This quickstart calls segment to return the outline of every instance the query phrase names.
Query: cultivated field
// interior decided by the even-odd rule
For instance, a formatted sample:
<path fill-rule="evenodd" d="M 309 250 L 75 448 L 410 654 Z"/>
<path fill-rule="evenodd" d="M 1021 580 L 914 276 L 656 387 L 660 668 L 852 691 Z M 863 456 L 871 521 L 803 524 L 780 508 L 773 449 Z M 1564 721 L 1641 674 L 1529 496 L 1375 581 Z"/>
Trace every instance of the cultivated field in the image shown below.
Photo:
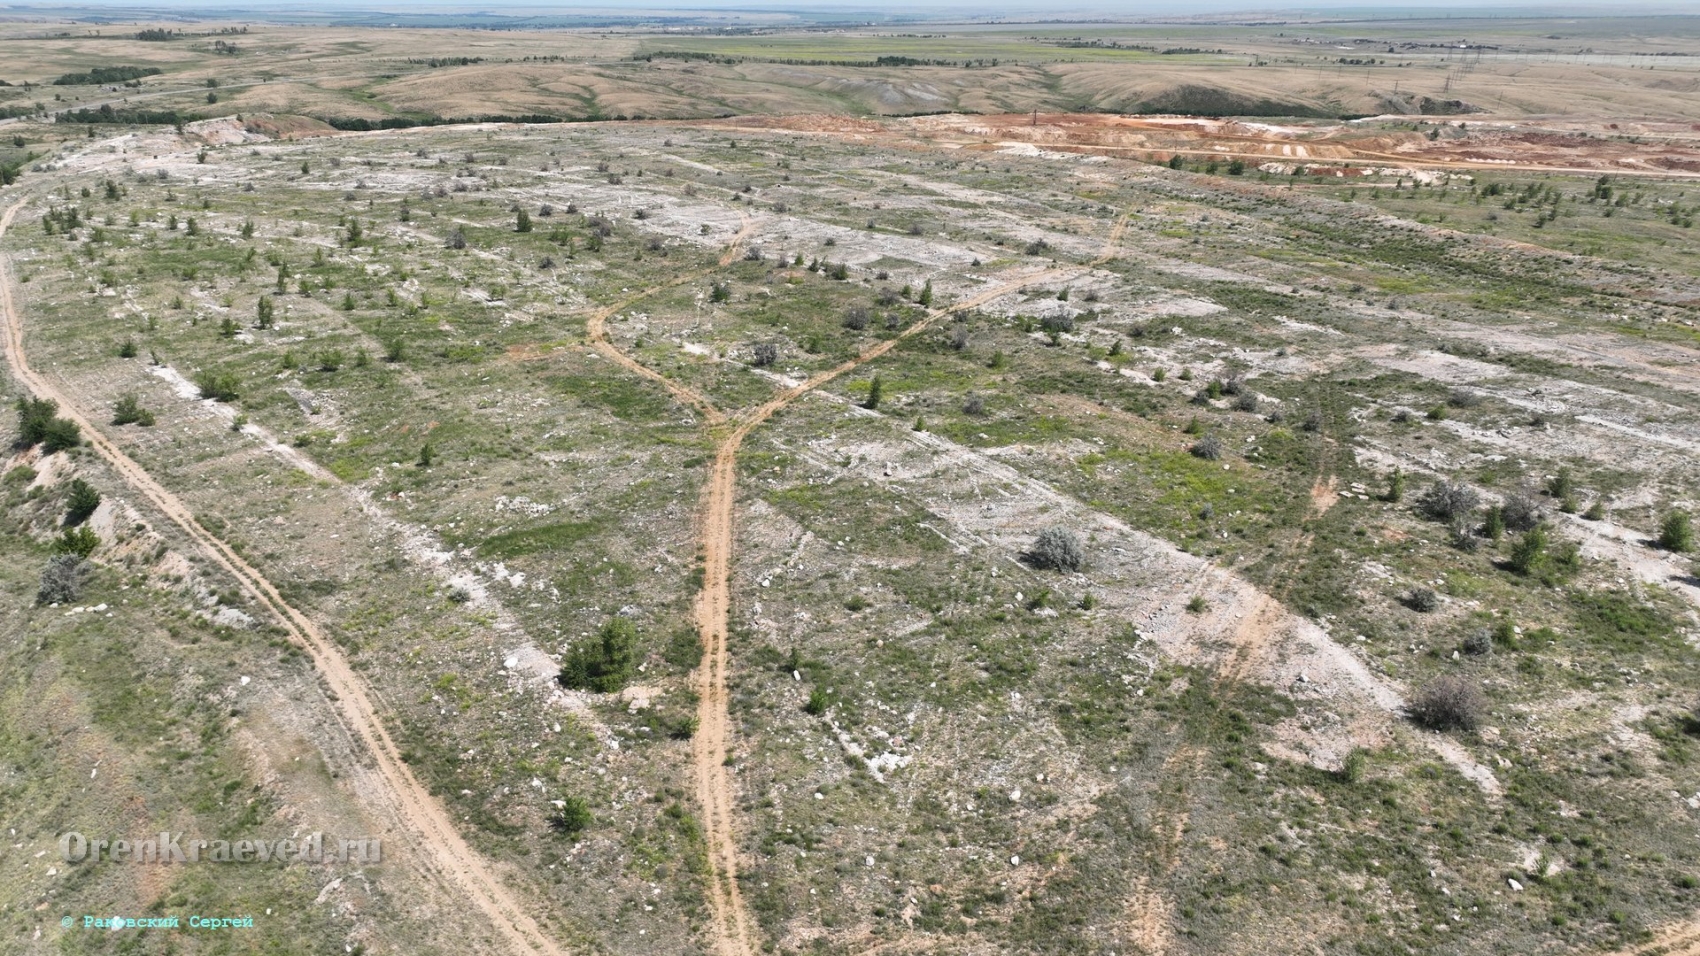
<path fill-rule="evenodd" d="M 137 95 L 178 122 L 10 122 L 0 308 L 17 440 L 0 472 L 5 845 L 0 930 L 23 953 L 1407 953 L 1693 952 L 1700 932 L 1699 572 L 1689 514 L 1700 505 L 1700 324 L 1689 94 L 1652 90 L 1683 62 L 1623 21 L 1541 54 L 1555 25 L 1498 23 L 1498 50 L 1435 94 L 1465 100 L 1518 50 L 1552 106 L 1345 121 L 1382 108 L 1301 83 L 1278 37 L 1201 26 L 1150 37 L 971 30 L 923 45 L 835 34 L 710 36 L 252 27 L 225 61 L 204 52 L 212 37 L 162 41 L 16 33 L 18 83 L 114 63 L 161 65 L 136 88 L 66 87 L 65 110 Z M 383 863 L 276 866 L 65 865 L 54 842 L 67 829 L 127 837 L 166 829 L 226 838 L 381 834 Z M 1231 48 L 1246 76 L 1212 88 L 1338 108 L 1231 120 L 1075 112 L 1133 102 L 1058 94 L 1220 75 L 1207 59 Z M 885 87 L 781 79 L 800 70 L 921 85 L 972 74 L 951 115 L 880 119 Z M 216 912 L 255 917 L 248 935 L 61 929 L 56 916 Z M 1587 55 L 1649 107 L 1607 119 L 1572 57 Z M 1001 65 L 801 66 L 780 61 L 953 57 L 957 43 Z M 573 100 L 598 123 L 447 122 L 464 116 L 558 114 Z M 409 130 L 335 130 L 329 119 L 429 121 Z M 1376 46 L 1428 43 L 1439 25 L 1377 33 Z M 1456 55 L 1412 45 L 1410 76 Z M 450 51 L 486 63 L 405 66 Z"/>

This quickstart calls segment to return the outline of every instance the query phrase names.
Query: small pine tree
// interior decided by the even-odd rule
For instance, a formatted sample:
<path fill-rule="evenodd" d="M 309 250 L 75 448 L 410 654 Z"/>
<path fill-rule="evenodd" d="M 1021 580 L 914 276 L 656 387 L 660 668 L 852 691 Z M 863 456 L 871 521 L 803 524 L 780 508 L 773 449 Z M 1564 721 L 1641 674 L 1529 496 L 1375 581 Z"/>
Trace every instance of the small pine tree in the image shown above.
<path fill-rule="evenodd" d="M 433 465 L 435 457 L 433 446 L 428 441 L 421 449 L 418 458 L 418 466 L 421 468 L 428 468 Z"/>
<path fill-rule="evenodd" d="M 1389 478 L 1387 491 L 1384 497 L 1388 502 L 1397 503 L 1403 499 L 1408 478 L 1401 468 L 1397 467 Z"/>
<path fill-rule="evenodd" d="M 933 287 L 929 278 L 926 282 L 917 300 L 919 304 L 925 307 L 931 307 L 933 302 Z"/>
<path fill-rule="evenodd" d="M 594 823 L 594 819 L 586 802 L 581 797 L 567 796 L 560 801 L 561 805 L 549 816 L 549 824 L 552 831 L 565 836 L 574 836 L 589 828 Z"/>
<path fill-rule="evenodd" d="M 532 221 L 529 214 L 526 210 L 522 209 L 517 212 L 515 231 L 518 233 L 530 233 L 532 230 Z"/>
<path fill-rule="evenodd" d="M 863 407 L 872 410 L 877 409 L 882 398 L 883 387 L 881 377 L 876 373 L 871 380 L 867 396 Z"/>
<path fill-rule="evenodd" d="M 1547 548 L 1548 538 L 1544 527 L 1537 526 L 1524 534 L 1513 547 L 1508 563 L 1512 570 L 1523 575 L 1531 574 L 1539 565 Z"/>
<path fill-rule="evenodd" d="M 120 397 L 114 406 L 114 415 L 111 424 L 118 426 L 140 422 L 146 412 L 140 406 L 137 397 L 133 394 L 127 394 Z"/>
<path fill-rule="evenodd" d="M 1658 541 L 1660 547 L 1672 552 L 1686 552 L 1694 549 L 1695 541 L 1691 516 L 1685 511 L 1672 511 L 1663 520 Z"/>
<path fill-rule="evenodd" d="M 257 313 L 256 327 L 260 329 L 269 329 L 273 327 L 275 314 L 275 305 L 270 296 L 261 296 L 258 301 L 256 309 Z M 280 267 L 279 279 L 280 285 L 284 278 L 282 267 Z"/>
<path fill-rule="evenodd" d="M 812 716 L 821 716 L 826 712 L 828 705 L 827 696 L 824 690 L 818 686 L 811 689 L 809 696 L 803 707 L 804 712 Z"/>
<path fill-rule="evenodd" d="M 73 555 L 85 559 L 100 545 L 100 539 L 93 531 L 85 526 L 65 527 L 53 544 L 53 550 L 56 555 Z"/>
<path fill-rule="evenodd" d="M 50 454 L 76 447 L 81 444 L 80 429 L 76 423 L 68 419 L 56 417 L 47 422 L 41 443 L 44 454 Z"/>
<path fill-rule="evenodd" d="M 623 688 L 635 672 L 639 657 L 636 628 L 628 618 L 615 616 L 600 629 L 596 640 L 582 642 L 569 654 L 558 676 L 559 683 L 570 689 L 588 690 L 597 693 L 613 693 Z"/>
<path fill-rule="evenodd" d="M 67 498 L 64 525 L 69 526 L 80 525 L 90 517 L 99 507 L 102 497 L 96 488 L 80 477 L 72 480 Z"/>

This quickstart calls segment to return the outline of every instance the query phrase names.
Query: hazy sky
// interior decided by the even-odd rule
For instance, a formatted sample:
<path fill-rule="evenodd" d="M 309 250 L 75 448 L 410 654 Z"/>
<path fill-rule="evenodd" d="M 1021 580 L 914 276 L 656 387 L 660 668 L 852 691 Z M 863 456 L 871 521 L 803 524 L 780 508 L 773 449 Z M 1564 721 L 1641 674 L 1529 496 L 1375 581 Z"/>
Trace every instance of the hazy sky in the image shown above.
<path fill-rule="evenodd" d="M 681 0 L 663 4 L 652 0 L 596 0 L 580 4 L 546 0 L 252 0 L 169 0 L 136 4 L 135 0 L 76 0 L 70 4 L 22 3 L 0 5 L 0 11 L 128 8 L 140 15 L 175 10 L 263 11 L 269 8 L 332 14 L 383 11 L 408 12 L 506 12 L 576 14 L 654 14 L 709 10 L 720 11 L 877 12 L 885 14 L 925 15 L 934 13 L 1005 15 L 1044 19 L 1087 16 L 1162 16 L 1232 12 L 1258 18 L 1297 18 L 1314 13 L 1423 16 L 1429 14 L 1456 16 L 1600 16 L 1644 14 L 1700 14 L 1700 0 L 1629 0 L 1563 3 L 1546 0 L 1418 0 L 1319 0 L 1291 5 L 1243 0 L 926 0 Z"/>

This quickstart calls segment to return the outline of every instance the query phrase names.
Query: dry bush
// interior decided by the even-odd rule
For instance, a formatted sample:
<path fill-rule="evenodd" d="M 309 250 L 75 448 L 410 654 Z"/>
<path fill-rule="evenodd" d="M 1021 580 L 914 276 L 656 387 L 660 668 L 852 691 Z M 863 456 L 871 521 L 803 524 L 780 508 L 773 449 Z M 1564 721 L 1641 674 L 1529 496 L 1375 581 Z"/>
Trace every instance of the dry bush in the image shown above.
<path fill-rule="evenodd" d="M 1515 533 L 1525 532 L 1539 525 L 1544 519 L 1544 513 L 1536 500 L 1529 496 L 1519 492 L 1507 496 L 1499 509 L 1505 530 Z"/>
<path fill-rule="evenodd" d="M 1434 520 L 1448 522 L 1473 512 L 1480 505 L 1480 496 L 1474 489 L 1465 484 L 1441 480 L 1432 485 L 1418 501 L 1418 508 L 1425 515 Z"/>
<path fill-rule="evenodd" d="M 39 604 L 65 604 L 76 600 L 80 594 L 86 574 L 83 558 L 74 552 L 51 556 L 41 575 L 37 598 Z"/>
<path fill-rule="evenodd" d="M 1424 687 L 1411 702 L 1408 709 L 1413 720 L 1425 727 L 1437 730 L 1461 729 L 1470 730 L 1478 725 L 1487 708 L 1487 699 L 1475 682 L 1459 676 L 1449 675 L 1437 678 Z"/>

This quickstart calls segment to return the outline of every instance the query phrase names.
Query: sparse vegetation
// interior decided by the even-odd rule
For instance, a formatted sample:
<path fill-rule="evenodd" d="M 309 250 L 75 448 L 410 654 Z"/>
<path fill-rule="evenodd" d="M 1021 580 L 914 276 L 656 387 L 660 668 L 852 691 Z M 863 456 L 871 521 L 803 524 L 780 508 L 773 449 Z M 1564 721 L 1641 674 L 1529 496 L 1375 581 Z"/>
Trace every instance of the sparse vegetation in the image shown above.
<path fill-rule="evenodd" d="M 1082 24 L 799 28 L 609 26 L 548 32 L 502 23 L 500 57 L 419 57 L 419 30 L 265 24 L 209 68 L 211 35 L 152 42 L 166 75 L 121 90 L 0 88 L 0 110 L 71 107 L 54 122 L 20 116 L 1 162 L 31 182 L 5 236 L 25 355 L 61 404 L 45 417 L 96 423 L 102 438 L 57 458 L 22 442 L 0 489 L 12 587 L 0 758 L 55 819 L 102 819 L 118 806 L 173 807 L 173 829 L 248 834 L 272 821 L 353 833 L 387 750 L 358 746 L 357 700 L 325 665 L 343 656 L 418 785 L 408 806 L 438 805 L 474 849 L 429 886 L 394 866 L 370 886 L 228 875 L 152 887 L 75 871 L 46 885 L 65 913 L 269 909 L 265 934 L 319 952 L 360 943 L 428 953 L 448 939 L 522 950 L 465 898 L 464 867 L 491 860 L 492 890 L 549 900 L 543 931 L 584 949 L 665 954 L 726 947 L 715 912 L 741 919 L 754 950 L 1190 951 L 1557 952 L 1632 949 L 1692 915 L 1690 834 L 1671 792 L 1692 793 L 1694 597 L 1689 555 L 1651 549 L 1695 487 L 1681 358 L 1695 343 L 1683 117 L 1688 101 L 1632 16 L 1563 24 L 1377 21 L 1373 50 L 1357 26 Z M 1658 135 L 1533 114 L 1584 57 L 1592 85 L 1665 110 Z M 121 64 L 140 41 L 88 23 L 32 33 L 10 78 L 53 76 L 99 46 Z M 1465 680 L 1506 714 L 1437 718 L 1426 697 L 1444 677 Z M 60 610 L 35 607 L 49 550 L 91 553 Z M 936 86 L 964 110 L 970 86 L 1035 113 L 935 113 L 912 92 Z M 1304 132 L 1144 117 L 1173 112 L 1273 120 Z M 310 136 L 320 120 L 354 129 L 418 123 L 406 136 Z M 551 115 L 481 123 L 487 103 L 524 102 Z M 307 656 L 277 598 L 325 635 Z M 175 112 L 185 128 L 121 126 L 141 109 Z M 78 478 L 109 499 L 69 524 Z M 197 124 L 211 74 L 230 117 Z M 746 913 L 719 899 L 731 853 Z M 1604 184 L 1557 169 L 1639 167 Z M 1140 937 L 1128 907 L 1158 915 L 1156 944 Z M 357 933 L 320 917 L 357 901 Z M 1368 117 L 1307 125 L 1293 110 Z M 219 553 L 272 583 L 235 580 Z M 1278 155 L 1297 135 L 1319 159 Z M 140 471 L 183 505 L 162 509 Z M 1477 124 L 1475 106 L 1522 118 Z M 14 842 L 42 839 L 25 813 Z"/>

